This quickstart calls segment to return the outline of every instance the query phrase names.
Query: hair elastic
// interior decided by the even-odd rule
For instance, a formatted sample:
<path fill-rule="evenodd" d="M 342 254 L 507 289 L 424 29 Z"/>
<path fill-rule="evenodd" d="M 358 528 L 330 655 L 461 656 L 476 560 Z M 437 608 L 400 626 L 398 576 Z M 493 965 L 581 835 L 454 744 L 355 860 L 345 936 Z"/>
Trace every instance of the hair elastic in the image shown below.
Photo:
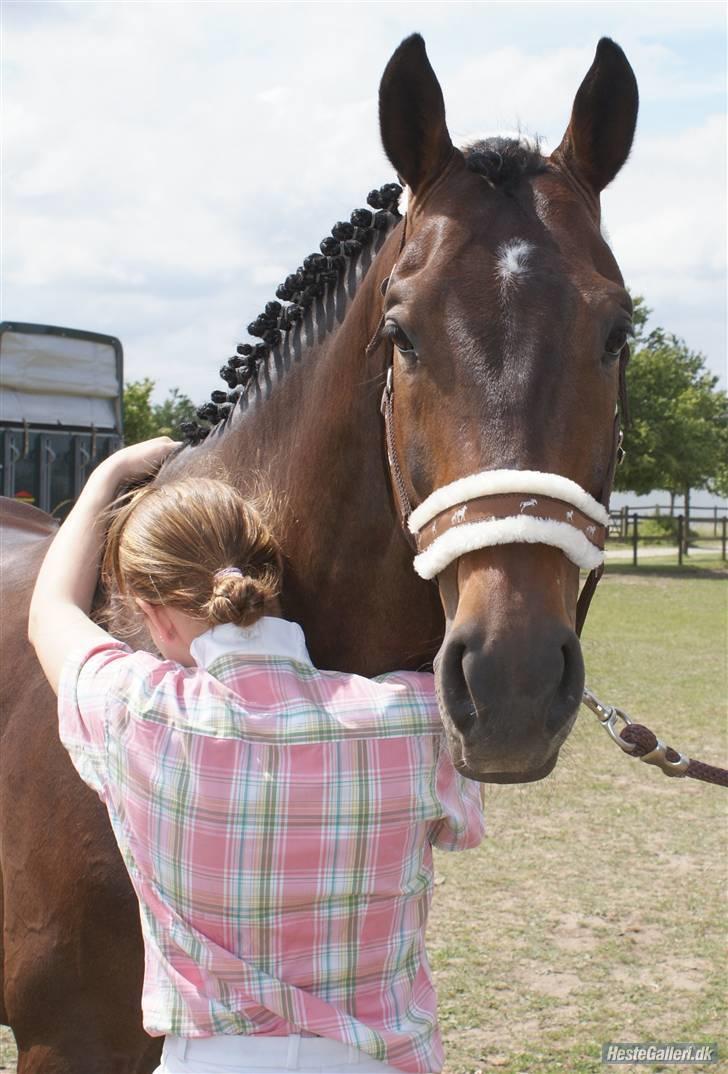
<path fill-rule="evenodd" d="M 236 567 L 227 567 L 215 571 L 213 577 L 217 579 L 235 575 L 242 576 L 243 574 L 242 570 Z"/>

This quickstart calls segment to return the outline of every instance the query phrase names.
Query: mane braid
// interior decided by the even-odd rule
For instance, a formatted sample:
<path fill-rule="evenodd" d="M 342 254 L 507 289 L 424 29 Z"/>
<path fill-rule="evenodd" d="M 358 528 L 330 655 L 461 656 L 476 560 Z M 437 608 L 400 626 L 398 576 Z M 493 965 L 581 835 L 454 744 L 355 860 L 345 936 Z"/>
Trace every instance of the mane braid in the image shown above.
<path fill-rule="evenodd" d="M 550 169 L 547 159 L 542 156 L 538 138 L 533 142 L 520 138 L 491 137 L 483 140 L 477 140 L 463 147 L 462 151 L 468 168 L 485 179 L 492 186 L 511 190 L 522 178 L 542 174 Z"/>
<path fill-rule="evenodd" d="M 267 303 L 264 310 L 247 328 L 249 336 L 262 341 L 257 343 L 244 342 L 237 345 L 236 352 L 220 369 L 220 376 L 227 384 L 228 390 L 214 390 L 209 401 L 197 409 L 198 420 L 180 424 L 180 431 L 189 445 L 199 444 L 220 423 L 227 419 L 240 399 L 258 379 L 259 370 L 267 363 L 272 351 L 292 328 L 304 318 L 307 309 L 316 299 L 324 296 L 328 287 L 334 285 L 345 270 L 347 263 L 373 242 L 378 232 L 389 229 L 400 218 L 398 204 L 402 189 L 397 183 L 389 183 L 370 192 L 366 201 L 373 211 L 363 208 L 353 210 L 349 220 L 336 223 L 327 237 L 320 242 L 319 251 L 306 256 L 301 266 L 276 289 L 276 299 Z"/>

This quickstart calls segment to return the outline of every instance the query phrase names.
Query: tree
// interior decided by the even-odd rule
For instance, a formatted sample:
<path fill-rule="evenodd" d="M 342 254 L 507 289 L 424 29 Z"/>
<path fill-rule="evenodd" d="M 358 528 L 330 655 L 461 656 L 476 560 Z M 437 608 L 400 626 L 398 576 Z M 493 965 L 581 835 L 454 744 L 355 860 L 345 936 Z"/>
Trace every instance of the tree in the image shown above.
<path fill-rule="evenodd" d="M 639 296 L 635 300 L 636 341 L 627 371 L 631 417 L 631 423 L 626 433 L 626 458 L 617 473 L 616 488 L 643 494 L 659 488 L 685 497 L 685 515 L 689 517 L 690 489 L 706 489 L 719 493 L 727 491 L 728 475 L 725 461 L 728 450 L 728 395 L 717 388 L 718 378 L 707 372 L 703 355 L 690 351 L 683 340 L 659 327 L 647 332 L 647 321 L 651 312 Z"/>
<path fill-rule="evenodd" d="M 196 420 L 196 408 L 188 396 L 180 392 L 177 387 L 172 387 L 169 392 L 168 397 L 160 404 L 155 405 L 152 409 L 152 414 L 156 427 L 156 435 L 167 435 L 174 438 L 179 436 L 179 427 L 182 422 Z"/>
<path fill-rule="evenodd" d="M 126 383 L 124 391 L 124 440 L 127 445 L 135 443 L 161 435 L 175 437 L 179 435 L 179 427 L 182 422 L 194 419 L 196 408 L 190 399 L 175 387 L 171 388 L 166 399 L 160 404 L 151 404 L 151 396 L 156 383 L 148 377 L 143 379 Z"/>
<path fill-rule="evenodd" d="M 129 382 L 125 385 L 123 398 L 124 420 L 124 440 L 127 445 L 137 443 L 152 438 L 155 434 L 151 403 L 151 394 L 156 383 L 147 377 L 142 380 Z"/>

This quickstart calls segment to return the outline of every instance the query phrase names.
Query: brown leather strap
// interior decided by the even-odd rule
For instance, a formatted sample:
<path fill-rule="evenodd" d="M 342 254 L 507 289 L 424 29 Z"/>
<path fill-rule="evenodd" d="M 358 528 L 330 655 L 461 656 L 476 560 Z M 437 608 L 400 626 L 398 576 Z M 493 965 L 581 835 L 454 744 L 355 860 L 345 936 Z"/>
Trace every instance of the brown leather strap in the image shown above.
<path fill-rule="evenodd" d="M 416 552 L 416 542 L 408 527 L 408 521 L 413 509 L 406 488 L 406 484 L 399 463 L 394 431 L 393 410 L 393 377 L 394 345 L 391 341 L 388 345 L 388 359 L 385 376 L 385 383 L 381 399 L 380 409 L 384 418 L 385 432 L 385 445 L 391 486 L 393 491 L 402 530 L 411 548 Z M 385 298 L 400 255 L 406 242 L 407 230 L 407 217 L 405 213 L 402 223 L 402 228 L 397 256 L 388 276 L 383 280 L 380 289 Z M 384 308 L 377 327 L 366 349 L 367 355 L 376 350 L 383 340 L 382 332 L 385 322 L 385 313 Z"/>
<path fill-rule="evenodd" d="M 386 450 L 390 476 L 390 482 L 393 490 L 402 529 L 413 550 L 417 550 L 416 542 L 408 527 L 408 519 L 412 512 L 412 508 L 406 488 L 403 475 L 399 464 L 394 436 L 392 390 L 393 367 L 391 363 L 387 370 L 386 380 L 381 402 L 381 411 L 384 417 Z"/>
<path fill-rule="evenodd" d="M 619 381 L 619 405 L 615 414 L 613 426 L 613 445 L 608 469 L 600 498 L 602 504 L 608 512 L 617 464 L 622 458 L 622 444 L 621 415 L 625 415 L 627 406 L 625 371 L 630 349 L 626 346 L 620 358 Z M 603 563 L 589 573 L 577 600 L 575 627 L 577 637 L 581 635 L 591 602 L 604 572 Z"/>
<path fill-rule="evenodd" d="M 590 571 L 582 587 L 577 600 L 575 627 L 576 634 L 580 637 L 590 605 L 599 582 L 604 572 L 604 566 L 602 563 L 600 566 Z"/>
<path fill-rule="evenodd" d="M 417 543 L 420 552 L 424 551 L 443 533 L 459 526 L 516 517 L 530 517 L 564 523 L 582 532 L 589 542 L 602 552 L 606 535 L 606 528 L 572 505 L 562 500 L 538 494 L 530 495 L 526 493 L 501 493 L 480 496 L 451 506 L 434 517 L 417 535 Z"/>

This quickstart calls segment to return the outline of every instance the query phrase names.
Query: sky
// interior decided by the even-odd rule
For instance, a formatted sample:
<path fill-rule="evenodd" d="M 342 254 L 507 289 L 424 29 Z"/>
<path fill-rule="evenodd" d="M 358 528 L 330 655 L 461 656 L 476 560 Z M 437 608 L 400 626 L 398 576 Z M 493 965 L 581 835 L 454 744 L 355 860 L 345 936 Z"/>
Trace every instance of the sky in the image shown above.
<path fill-rule="evenodd" d="M 630 161 L 602 197 L 606 230 L 628 286 L 653 308 L 652 323 L 680 335 L 724 379 L 726 355 L 726 10 L 723 2 L 661 2 L 352 3 L 136 2 L 2 1 L 2 318 L 60 325 L 117 335 L 124 346 L 126 380 L 153 377 L 159 400 L 175 385 L 199 403 L 221 384 L 216 373 L 280 282 L 371 189 L 395 178 L 380 146 L 377 119 L 377 86 L 387 60 L 402 38 L 419 30 L 443 89 L 453 141 L 518 129 L 543 138 L 546 151 L 560 143 L 574 96 L 603 34 L 621 44 L 637 75 L 642 106 Z"/>

